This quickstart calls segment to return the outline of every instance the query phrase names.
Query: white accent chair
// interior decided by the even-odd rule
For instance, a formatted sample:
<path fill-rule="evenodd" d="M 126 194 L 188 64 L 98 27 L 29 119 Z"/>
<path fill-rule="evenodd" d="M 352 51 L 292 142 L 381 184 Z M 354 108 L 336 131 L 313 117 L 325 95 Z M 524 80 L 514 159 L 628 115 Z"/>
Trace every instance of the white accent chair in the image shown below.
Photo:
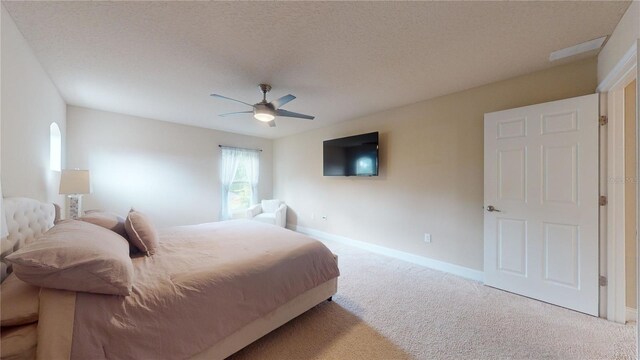
<path fill-rule="evenodd" d="M 271 200 L 262 200 L 261 203 L 250 207 L 247 211 L 246 218 L 267 223 L 276 225 L 282 227 L 286 227 L 286 216 L 287 206 L 281 201 L 277 199 Z"/>

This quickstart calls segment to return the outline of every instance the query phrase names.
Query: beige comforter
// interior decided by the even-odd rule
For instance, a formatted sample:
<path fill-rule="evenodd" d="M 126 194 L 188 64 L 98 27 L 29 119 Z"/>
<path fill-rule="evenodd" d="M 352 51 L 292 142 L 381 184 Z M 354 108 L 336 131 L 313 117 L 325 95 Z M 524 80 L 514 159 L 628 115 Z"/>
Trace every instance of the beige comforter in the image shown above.
<path fill-rule="evenodd" d="M 223 222 L 172 228 L 161 232 L 160 248 L 155 256 L 134 258 L 135 278 L 132 295 L 126 297 L 76 292 L 70 357 L 74 359 L 181 359 L 190 357 L 210 347 L 220 340 L 306 291 L 339 276 L 336 261 L 329 250 L 319 242 L 288 230 L 252 221 L 235 220 Z M 48 335 L 40 333 L 38 355 L 46 358 L 49 352 L 64 353 L 64 344 L 52 344 L 51 340 L 40 343 Z M 68 297 L 57 304 L 53 301 L 43 305 L 41 312 L 73 306 L 73 300 Z M 54 332 L 53 326 L 42 330 Z"/>

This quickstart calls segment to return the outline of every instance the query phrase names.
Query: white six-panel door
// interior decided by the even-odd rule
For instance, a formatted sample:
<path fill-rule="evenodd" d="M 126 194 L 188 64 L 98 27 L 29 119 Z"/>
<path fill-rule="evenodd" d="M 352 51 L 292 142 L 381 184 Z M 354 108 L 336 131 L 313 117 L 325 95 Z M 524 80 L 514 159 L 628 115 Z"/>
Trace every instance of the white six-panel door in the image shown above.
<path fill-rule="evenodd" d="M 485 114 L 484 191 L 484 268 L 486 285 L 498 288 L 593 315 L 598 315 L 598 141 L 598 95 L 594 94 L 575 98 Z"/>

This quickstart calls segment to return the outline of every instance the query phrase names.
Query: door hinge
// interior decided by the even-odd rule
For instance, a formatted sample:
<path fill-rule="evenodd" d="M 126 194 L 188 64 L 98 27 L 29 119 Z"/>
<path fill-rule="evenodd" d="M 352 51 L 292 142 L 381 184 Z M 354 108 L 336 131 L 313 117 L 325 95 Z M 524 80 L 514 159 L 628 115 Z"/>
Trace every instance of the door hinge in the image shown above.
<path fill-rule="evenodd" d="M 599 205 L 602 206 L 606 206 L 608 202 L 607 197 L 608 196 L 601 195 L 599 198 Z"/>
<path fill-rule="evenodd" d="M 608 116 L 604 115 L 601 115 L 599 118 L 599 123 L 602 127 L 603 126 L 608 124 Z"/>
<path fill-rule="evenodd" d="M 604 287 L 608 285 L 608 282 L 606 277 L 604 276 L 600 276 L 599 279 L 599 286 L 600 286 Z"/>

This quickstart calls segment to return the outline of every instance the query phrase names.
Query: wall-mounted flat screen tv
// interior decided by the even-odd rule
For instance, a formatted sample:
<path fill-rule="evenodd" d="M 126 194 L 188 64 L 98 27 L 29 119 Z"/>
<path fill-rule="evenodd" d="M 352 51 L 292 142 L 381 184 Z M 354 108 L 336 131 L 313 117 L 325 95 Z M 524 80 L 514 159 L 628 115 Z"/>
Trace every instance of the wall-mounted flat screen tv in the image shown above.
<path fill-rule="evenodd" d="M 379 167 L 378 156 L 378 148 L 379 132 L 374 132 L 365 134 L 323 141 L 323 176 L 377 176 Z"/>

